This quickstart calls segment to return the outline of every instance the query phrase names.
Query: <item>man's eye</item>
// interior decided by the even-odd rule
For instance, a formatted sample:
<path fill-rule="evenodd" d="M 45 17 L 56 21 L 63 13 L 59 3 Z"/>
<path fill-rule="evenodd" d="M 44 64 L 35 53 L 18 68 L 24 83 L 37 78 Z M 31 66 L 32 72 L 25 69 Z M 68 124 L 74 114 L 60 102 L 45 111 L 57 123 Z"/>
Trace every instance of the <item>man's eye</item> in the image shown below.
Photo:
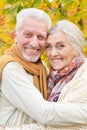
<path fill-rule="evenodd" d="M 53 47 L 50 45 L 46 45 L 46 49 L 51 49 Z"/>
<path fill-rule="evenodd" d="M 26 32 L 25 37 L 31 37 L 32 35 L 27 33 Z"/>
<path fill-rule="evenodd" d="M 46 40 L 46 37 L 42 36 L 39 35 L 38 38 L 40 40 Z"/>

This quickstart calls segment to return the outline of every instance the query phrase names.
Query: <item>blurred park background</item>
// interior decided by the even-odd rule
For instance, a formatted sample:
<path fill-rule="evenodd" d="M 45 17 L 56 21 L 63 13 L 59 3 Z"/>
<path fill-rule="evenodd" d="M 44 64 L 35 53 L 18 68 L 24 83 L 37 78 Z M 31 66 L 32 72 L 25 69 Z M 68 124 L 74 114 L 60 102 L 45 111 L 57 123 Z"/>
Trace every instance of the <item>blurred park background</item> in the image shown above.
<path fill-rule="evenodd" d="M 87 0 L 0 0 L 0 55 L 2 55 L 5 49 L 9 48 L 10 46 L 14 41 L 13 42 L 14 33 L 15 23 L 15 19 L 16 15 L 21 9 L 29 7 L 33 7 L 41 9 L 47 12 L 50 16 L 52 20 L 53 26 L 57 20 L 63 19 L 67 19 L 75 23 L 83 32 L 86 40 L 84 48 L 83 47 L 84 52 L 86 55 L 87 57 Z M 47 62 L 47 59 L 45 53 L 42 55 L 42 59 Z"/>

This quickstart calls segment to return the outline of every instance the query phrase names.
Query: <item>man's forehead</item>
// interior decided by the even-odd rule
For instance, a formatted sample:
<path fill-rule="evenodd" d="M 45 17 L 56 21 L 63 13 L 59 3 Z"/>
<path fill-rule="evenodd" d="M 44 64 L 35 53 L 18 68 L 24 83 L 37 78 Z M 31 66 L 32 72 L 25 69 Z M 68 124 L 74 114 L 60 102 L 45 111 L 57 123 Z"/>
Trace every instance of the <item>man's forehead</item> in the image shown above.
<path fill-rule="evenodd" d="M 38 30 L 34 30 L 29 28 L 30 29 L 26 28 L 25 28 L 24 32 L 29 33 L 36 34 L 40 34 L 46 36 L 47 36 L 47 32 L 45 31 Z"/>

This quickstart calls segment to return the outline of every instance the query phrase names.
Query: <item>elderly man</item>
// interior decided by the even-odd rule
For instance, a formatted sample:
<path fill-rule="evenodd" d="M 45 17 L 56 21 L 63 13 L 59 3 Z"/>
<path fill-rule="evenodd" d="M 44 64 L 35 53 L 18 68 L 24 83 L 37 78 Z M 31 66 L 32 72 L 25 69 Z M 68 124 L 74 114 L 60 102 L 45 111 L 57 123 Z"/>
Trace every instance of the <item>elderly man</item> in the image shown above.
<path fill-rule="evenodd" d="M 15 42 L 11 47 L 10 49 L 6 50 L 4 54 L 0 58 L 0 82 L 1 80 L 0 89 L 0 116 L 0 125 L 3 126 L 19 126 L 23 124 L 27 124 L 35 121 L 29 117 L 31 116 L 24 110 L 28 107 L 25 105 L 29 105 L 28 102 L 28 98 L 30 101 L 31 96 L 30 95 L 30 91 L 35 87 L 42 93 L 44 98 L 46 99 L 47 98 L 46 79 L 46 74 L 45 69 L 40 59 L 40 57 L 45 47 L 47 37 L 47 33 L 48 31 L 51 27 L 51 21 L 49 16 L 43 11 L 39 9 L 33 8 L 26 8 L 28 9 L 24 9 L 18 13 L 17 18 L 15 32 L 14 40 Z"/>
<path fill-rule="evenodd" d="M 66 86 L 64 90 L 61 94 L 60 98 L 57 103 L 53 102 L 46 101 L 47 96 L 46 81 L 46 73 L 44 68 L 41 62 L 40 57 L 45 47 L 47 35 L 47 33 L 51 26 L 51 22 L 49 16 L 44 12 L 40 10 L 31 8 L 29 9 L 25 9 L 20 12 L 17 16 L 17 21 L 15 33 L 15 43 L 10 47 L 12 48 L 8 49 L 0 59 L 0 76 L 1 84 L 0 89 L 1 87 L 0 96 L 0 125 L 4 127 L 1 127 L 0 130 L 4 129 L 5 126 L 7 130 L 21 130 L 21 129 L 21 126 L 26 126 L 26 124 L 30 124 L 30 127 L 29 127 L 22 129 L 22 130 L 26 130 L 28 128 L 30 130 L 34 130 L 34 125 L 36 130 L 38 126 L 38 130 L 46 130 L 44 126 L 45 125 L 36 124 L 38 123 L 32 125 L 31 123 L 36 121 L 42 124 L 49 124 L 47 125 L 47 130 L 58 129 L 60 130 L 62 126 L 67 126 L 67 129 L 68 128 L 74 124 L 78 126 L 82 125 L 80 128 L 84 128 L 82 127 L 87 124 L 87 118 L 86 114 L 87 112 L 86 95 L 86 91 L 87 90 L 82 87 L 83 85 L 86 89 L 87 84 L 86 72 L 84 68 L 84 72 L 86 74 L 82 77 L 83 68 L 80 74 L 82 74 L 78 77 L 80 77 L 85 81 L 86 85 L 82 84 L 83 82 L 79 84 L 77 83 L 80 79 L 75 82 L 77 86 L 71 84 L 71 86 L 75 86 L 75 92 L 74 96 L 72 96 L 73 92 L 69 94 L 67 93 L 72 91 L 71 87 Z M 62 41 L 64 37 L 60 37 L 60 35 L 57 36 L 54 34 L 48 37 L 47 45 L 46 49 L 47 47 L 50 53 L 51 49 L 52 48 L 56 48 L 52 50 L 52 55 L 54 55 L 54 60 L 55 58 L 55 54 L 56 56 L 60 53 L 56 53 L 54 50 L 58 49 L 60 50 L 66 55 L 65 51 L 63 51 L 59 48 L 66 48 L 65 44 L 64 46 L 65 40 L 61 42 Z M 61 70 L 61 66 L 56 66 L 56 64 L 54 66 L 54 62 L 58 65 L 59 61 L 58 59 L 58 63 L 54 61 L 52 57 L 50 54 L 49 57 L 53 62 L 53 67 L 60 67 Z M 70 26 L 68 28 L 68 24 L 67 24 L 62 23 L 63 27 L 70 29 Z M 77 95 L 76 92 L 76 87 L 79 91 L 78 87 L 79 85 L 79 87 L 81 91 L 81 96 L 77 91 Z M 61 43 L 60 46 L 54 45 L 56 46 L 53 45 L 55 40 L 59 41 L 55 44 Z M 61 61 L 65 58 L 60 58 L 62 65 L 66 63 Z M 80 97 L 81 101 L 77 100 L 76 101 L 77 97 Z M 69 33 L 73 31 L 73 28 L 71 28 L 71 31 L 67 32 Z M 52 127 L 48 126 L 49 125 L 51 125 L 55 126 L 56 127 Z M 83 66 L 85 68 L 86 68 L 87 65 Z M 56 36 L 56 39 L 54 39 L 54 36 Z M 60 30 L 59 28 L 58 35 Z M 61 25 L 60 27 L 63 29 Z M 49 38 L 53 38 L 53 40 L 51 39 Z M 69 49 L 67 52 L 70 51 Z M 78 101 L 78 103 L 75 102 Z M 72 40 L 72 35 L 71 38 Z M 82 91 L 85 90 L 84 92 Z"/>

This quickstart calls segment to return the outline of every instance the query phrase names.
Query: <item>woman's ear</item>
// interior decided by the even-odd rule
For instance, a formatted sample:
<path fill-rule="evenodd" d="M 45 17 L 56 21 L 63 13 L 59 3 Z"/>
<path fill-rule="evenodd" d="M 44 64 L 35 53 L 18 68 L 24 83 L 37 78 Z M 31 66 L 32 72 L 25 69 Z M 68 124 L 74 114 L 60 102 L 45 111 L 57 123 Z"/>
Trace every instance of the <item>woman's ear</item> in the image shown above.
<path fill-rule="evenodd" d="M 74 50 L 74 55 L 75 57 L 79 55 L 77 54 L 79 54 L 77 50 Z"/>

